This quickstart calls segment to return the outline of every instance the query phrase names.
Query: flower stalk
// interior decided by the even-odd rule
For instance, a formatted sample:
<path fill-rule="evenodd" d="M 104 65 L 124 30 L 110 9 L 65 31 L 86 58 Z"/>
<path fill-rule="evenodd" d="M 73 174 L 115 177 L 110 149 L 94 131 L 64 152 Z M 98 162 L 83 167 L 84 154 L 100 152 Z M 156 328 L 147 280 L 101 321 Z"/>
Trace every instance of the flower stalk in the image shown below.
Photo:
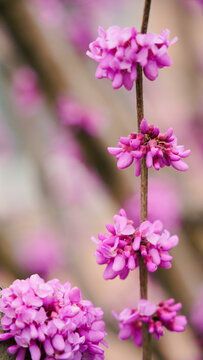
<path fill-rule="evenodd" d="M 98 238 L 91 238 L 97 245 L 96 256 L 98 265 L 106 265 L 103 276 L 105 280 L 113 279 L 118 276 L 124 281 L 130 272 L 140 266 L 140 301 L 144 308 L 139 315 L 139 310 L 126 308 L 120 315 L 113 313 L 119 323 L 120 330 L 119 337 L 122 341 L 132 336 L 136 346 L 143 346 L 143 360 L 151 360 L 151 334 L 157 331 L 154 338 L 158 339 L 163 332 L 159 322 L 156 317 L 150 319 L 151 306 L 147 298 L 147 272 L 155 272 L 159 266 L 169 270 L 172 258 L 168 251 L 178 244 L 178 239 L 176 235 L 171 237 L 169 232 L 164 230 L 163 235 L 159 235 L 162 228 L 160 220 L 156 220 L 152 225 L 148 220 L 148 169 L 153 167 L 157 171 L 166 166 L 171 166 L 179 171 L 187 171 L 188 165 L 182 160 L 190 155 L 190 150 L 185 150 L 183 145 L 177 145 L 177 138 L 173 134 L 173 129 L 169 128 L 165 133 L 160 133 L 158 127 L 148 123 L 144 116 L 143 89 L 143 73 L 150 81 L 154 81 L 158 75 L 158 70 L 166 66 L 170 66 L 172 62 L 167 52 L 168 47 L 176 42 L 177 37 L 169 42 L 169 30 L 162 30 L 160 35 L 147 32 L 151 4 L 151 0 L 145 0 L 142 23 L 140 33 L 133 27 L 127 27 L 123 29 L 116 25 L 110 27 L 106 30 L 99 26 L 98 37 L 89 46 L 87 55 L 98 63 L 95 75 L 98 79 L 108 78 L 112 83 L 113 89 L 118 89 L 124 86 L 129 92 L 136 82 L 136 96 L 138 132 L 125 137 L 121 136 L 117 147 L 108 147 L 108 152 L 117 158 L 117 168 L 123 170 L 134 163 L 135 169 L 135 176 L 141 176 L 140 223 L 139 227 L 135 229 L 133 220 L 128 219 L 124 209 L 120 209 L 119 214 L 114 216 L 114 225 L 107 222 L 106 226 L 108 233 L 99 233 Z M 164 309 L 163 321 L 167 320 L 169 315 L 170 320 L 166 325 L 167 330 L 183 332 L 188 320 L 183 316 L 176 317 L 175 311 L 180 308 L 181 304 L 174 305 L 174 300 L 168 299 L 169 303 L 161 302 L 160 307 Z M 169 314 L 171 303 L 175 310 Z M 132 327 L 128 326 L 131 321 Z"/>
<path fill-rule="evenodd" d="M 147 211 L 148 189 L 148 170 L 146 165 L 146 161 L 145 156 L 141 161 L 141 193 L 140 202 L 141 200 L 140 209 L 140 222 L 147 220 Z M 140 131 L 140 124 L 144 116 L 143 91 L 143 85 L 142 70 L 141 66 L 137 63 L 137 70 L 136 93 L 137 113 L 137 117 L 138 131 Z M 143 323 L 142 327 L 143 351 L 143 360 L 151 360 L 151 335 L 149 334 L 148 327 L 148 323 Z M 147 270 L 142 257 L 140 256 L 139 260 L 140 272 L 140 295 L 141 299 L 147 299 L 147 287 L 148 277 Z M 141 28 L 141 33 L 146 33 L 148 25 L 150 9 L 151 5 L 151 0 L 145 0 L 143 16 Z"/>

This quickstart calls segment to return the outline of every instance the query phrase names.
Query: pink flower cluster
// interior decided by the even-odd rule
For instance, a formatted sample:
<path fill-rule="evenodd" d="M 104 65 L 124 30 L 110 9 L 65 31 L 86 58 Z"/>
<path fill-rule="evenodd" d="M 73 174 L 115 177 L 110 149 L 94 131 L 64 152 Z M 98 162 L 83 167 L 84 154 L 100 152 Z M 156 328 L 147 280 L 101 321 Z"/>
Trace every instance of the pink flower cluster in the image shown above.
<path fill-rule="evenodd" d="M 166 131 L 166 133 L 160 133 L 159 128 L 152 125 L 148 125 L 146 119 L 142 119 L 139 133 L 132 133 L 127 137 L 120 137 L 118 147 L 108 147 L 108 152 L 117 157 L 117 167 L 120 169 L 124 169 L 130 166 L 135 160 L 135 175 L 140 176 L 140 169 L 141 159 L 146 155 L 146 165 L 148 169 L 154 166 L 155 170 L 158 170 L 163 167 L 172 165 L 176 170 L 185 171 L 188 169 L 188 165 L 182 160 L 190 155 L 190 150 L 184 150 L 184 145 L 177 145 L 177 138 L 173 134 L 173 129 L 171 128 Z"/>
<path fill-rule="evenodd" d="M 104 119 L 102 117 L 99 112 L 94 109 L 88 109 L 83 106 L 74 99 L 64 95 L 59 98 L 57 102 L 57 111 L 63 125 L 71 126 L 78 129 L 82 129 L 88 133 L 93 136 L 98 135 L 101 128 L 104 123 Z"/>
<path fill-rule="evenodd" d="M 99 241 L 92 236 L 91 240 L 97 243 L 97 248 L 95 254 L 98 264 L 107 264 L 106 268 L 103 275 L 104 279 L 113 279 L 117 276 L 124 280 L 128 275 L 130 270 L 133 270 L 138 267 L 138 256 L 140 255 L 144 258 L 144 262 L 149 272 L 153 272 L 157 270 L 158 266 L 165 268 L 170 268 L 172 257 L 168 252 L 171 249 L 178 244 L 178 237 L 175 235 L 170 237 L 170 233 L 166 230 L 162 231 L 163 227 L 162 223 L 158 220 L 153 223 L 146 221 L 142 223 L 139 227 L 135 229 L 134 224 L 132 220 L 128 220 L 124 209 L 120 209 L 119 214 L 114 216 L 114 225 L 106 224 L 107 231 L 109 232 L 105 234 L 99 233 L 98 236 Z"/>
<path fill-rule="evenodd" d="M 89 45 L 90 51 L 87 51 L 86 55 L 95 60 L 99 64 L 96 71 L 96 77 L 100 79 L 103 78 L 107 78 L 112 81 L 112 85 L 114 89 L 119 89 L 123 84 L 127 90 L 131 90 L 134 82 L 137 78 L 137 71 L 136 66 L 139 63 L 143 69 L 145 76 L 150 80 L 155 80 L 158 75 L 158 69 L 171 65 L 171 60 L 167 52 L 168 47 L 178 39 L 174 38 L 171 42 L 168 41 L 169 35 L 169 30 L 162 30 L 161 35 L 150 33 L 144 34 L 138 33 L 134 27 L 131 28 L 127 27 L 122 29 L 118 26 L 112 26 L 105 31 L 102 27 L 99 26 L 97 39 Z"/>
<path fill-rule="evenodd" d="M 4 315 L 1 321 L 2 328 L 5 332 L 0 335 L 0 341 L 13 338 L 16 344 L 11 346 L 6 350 L 11 354 L 17 354 L 17 358 L 21 360 L 25 358 L 26 351 L 29 349 L 32 360 L 40 360 L 42 357 L 48 360 L 55 359 L 70 359 L 79 360 L 87 358 L 102 360 L 104 359 L 104 351 L 100 346 L 100 342 L 105 345 L 104 338 L 106 335 L 105 329 L 105 324 L 102 320 L 103 312 L 100 308 L 95 308 L 90 301 L 82 299 L 80 289 L 76 287 L 71 289 L 71 284 L 68 282 L 63 285 L 56 279 L 46 282 L 36 274 L 25 280 L 15 280 L 11 286 L 1 291 L 0 310 Z"/>
<path fill-rule="evenodd" d="M 113 310 L 113 314 L 118 321 L 120 329 L 119 336 L 120 340 L 126 340 L 132 336 L 135 344 L 138 346 L 142 346 L 142 323 L 149 323 L 149 333 L 154 334 L 156 339 L 160 339 L 160 336 L 164 335 L 164 327 L 169 330 L 177 332 L 183 332 L 187 324 L 186 317 L 181 315 L 177 315 L 178 311 L 182 308 L 182 304 L 180 303 L 175 304 L 175 299 L 169 299 L 169 300 L 160 302 L 157 306 L 145 299 L 141 299 L 138 303 L 137 309 L 125 308 L 118 316 Z"/>

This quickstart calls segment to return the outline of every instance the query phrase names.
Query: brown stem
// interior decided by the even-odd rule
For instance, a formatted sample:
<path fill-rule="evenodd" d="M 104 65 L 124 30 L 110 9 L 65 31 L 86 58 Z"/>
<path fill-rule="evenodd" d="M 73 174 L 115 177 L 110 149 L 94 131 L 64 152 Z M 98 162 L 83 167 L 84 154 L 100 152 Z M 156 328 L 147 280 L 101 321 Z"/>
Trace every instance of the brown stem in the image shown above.
<path fill-rule="evenodd" d="M 140 222 L 147 220 L 147 208 L 148 186 L 148 170 L 146 166 L 145 157 L 141 161 L 141 189 L 140 212 Z M 140 123 L 144 116 L 143 92 L 142 67 L 138 64 L 137 67 L 136 95 L 137 107 L 137 112 L 138 132 L 140 129 Z M 140 256 L 139 260 L 140 276 L 140 294 L 141 298 L 147 299 L 147 270 L 142 257 Z M 148 331 L 148 324 L 143 324 L 142 328 L 143 346 L 143 360 L 151 360 L 151 346 L 150 342 L 151 338 Z M 146 33 L 147 31 L 150 9 L 151 4 L 151 0 L 145 0 L 143 16 L 141 28 L 141 33 Z"/>
<path fill-rule="evenodd" d="M 144 10 L 143 14 L 143 18 L 141 28 L 141 33 L 146 33 L 147 31 L 148 24 L 149 18 L 150 9 L 151 5 L 151 0 L 145 0 Z"/>

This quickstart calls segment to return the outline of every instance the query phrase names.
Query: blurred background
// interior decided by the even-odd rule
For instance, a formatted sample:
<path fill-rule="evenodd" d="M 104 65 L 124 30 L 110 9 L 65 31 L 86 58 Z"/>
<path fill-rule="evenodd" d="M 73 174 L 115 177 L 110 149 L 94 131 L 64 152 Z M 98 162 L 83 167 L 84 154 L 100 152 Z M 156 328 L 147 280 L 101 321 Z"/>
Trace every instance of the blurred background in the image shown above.
<path fill-rule="evenodd" d="M 89 43 L 97 38 L 97 28 L 101 24 L 105 29 L 112 25 L 140 27 L 144 0 L 0 0 L 0 215 L 0 287 L 9 286 L 14 279 L 27 277 L 37 272 L 47 280 L 57 276 L 62 282 L 71 281 L 73 286 L 81 287 L 84 298 L 89 298 L 95 305 L 103 308 L 107 326 L 109 347 L 106 351 L 106 360 L 141 359 L 141 351 L 130 341 L 122 342 L 117 339 L 118 330 L 116 322 L 111 314 L 112 308 L 118 312 L 128 306 L 136 307 L 139 298 L 138 271 L 133 271 L 125 282 L 119 279 L 104 281 L 102 277 L 104 266 L 97 266 L 94 254 L 96 245 L 89 240 L 91 236 L 105 231 L 105 223 L 113 221 L 113 217 L 123 205 L 131 219 L 139 224 L 139 179 L 135 179 L 133 167 L 118 172 L 115 158 L 108 154 L 106 146 L 116 146 L 119 136 L 126 136 L 136 129 L 136 114 L 135 91 L 113 90 L 110 81 L 95 79 L 96 64 L 85 55 Z M 189 323 L 184 333 L 166 333 L 164 337 L 154 344 L 154 360 L 203 360 L 203 284 L 202 269 L 203 247 L 203 168 L 202 164 L 203 144 L 203 2 L 199 0 L 152 0 L 149 31 L 158 33 L 167 28 L 171 30 L 171 38 L 178 36 L 179 41 L 168 50 L 174 65 L 161 71 L 155 83 L 144 79 L 145 116 L 149 122 L 159 126 L 162 132 L 173 126 L 179 142 L 193 151 L 187 161 L 190 169 L 185 173 L 180 173 L 171 168 L 156 172 L 153 168 L 149 172 L 149 220 L 160 218 L 167 229 L 173 234 L 177 233 L 181 241 L 172 254 L 174 258 L 171 271 L 159 270 L 150 277 L 149 299 L 156 302 L 171 297 L 183 303 L 183 314 L 187 315 Z"/>

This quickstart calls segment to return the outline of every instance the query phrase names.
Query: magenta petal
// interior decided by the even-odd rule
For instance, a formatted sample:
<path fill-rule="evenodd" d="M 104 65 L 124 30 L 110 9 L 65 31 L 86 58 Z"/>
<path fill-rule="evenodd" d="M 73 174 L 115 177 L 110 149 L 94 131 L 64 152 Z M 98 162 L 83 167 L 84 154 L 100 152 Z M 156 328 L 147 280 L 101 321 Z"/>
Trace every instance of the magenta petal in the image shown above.
<path fill-rule="evenodd" d="M 119 333 L 119 339 L 122 340 L 126 340 L 131 337 L 132 333 L 132 327 L 129 325 L 124 325 L 121 329 Z"/>
<path fill-rule="evenodd" d="M 78 287 L 74 287 L 70 290 L 69 295 L 69 297 L 70 301 L 74 302 L 78 302 L 80 301 L 82 297 L 81 296 L 81 291 Z"/>
<path fill-rule="evenodd" d="M 141 327 L 139 331 L 139 329 L 135 331 L 134 332 L 133 336 L 133 340 L 136 345 L 136 346 L 140 347 L 142 344 L 142 332 Z"/>
<path fill-rule="evenodd" d="M 180 160 L 178 161 L 171 161 L 171 165 L 177 170 L 181 171 L 185 171 L 188 170 L 188 166 L 184 161 Z"/>
<path fill-rule="evenodd" d="M 147 78 L 152 81 L 156 79 L 158 75 L 158 69 L 157 65 L 155 61 L 149 60 L 147 64 L 144 68 L 144 73 Z"/>
<path fill-rule="evenodd" d="M 126 261 L 125 260 L 123 256 L 121 255 L 117 255 L 114 260 L 112 269 L 113 269 L 114 272 L 118 272 L 122 270 L 123 270 L 123 269 L 125 266 Z"/>
<path fill-rule="evenodd" d="M 142 223 L 141 223 L 140 227 L 140 231 L 142 235 L 146 235 L 150 230 L 151 226 L 151 223 L 147 220 L 145 221 Z"/>
<path fill-rule="evenodd" d="M 52 342 L 52 344 L 57 351 L 63 351 L 65 348 L 65 344 L 63 336 L 59 334 L 57 334 L 53 337 Z"/>
<path fill-rule="evenodd" d="M 172 136 L 173 132 L 173 128 L 169 128 L 166 133 L 167 137 L 170 138 Z"/>
<path fill-rule="evenodd" d="M 154 233 L 146 236 L 148 242 L 149 241 L 151 244 L 156 245 L 158 243 L 160 236 L 157 234 Z"/>
<path fill-rule="evenodd" d="M 112 83 L 113 89 L 118 89 L 122 86 L 123 82 L 123 78 L 122 73 L 116 73 L 115 75 Z"/>
<path fill-rule="evenodd" d="M 17 354 L 16 359 L 17 360 L 24 360 L 25 359 L 26 349 L 24 348 L 20 348 L 20 349 Z"/>
<path fill-rule="evenodd" d="M 132 154 L 126 151 L 126 152 L 121 153 L 121 155 L 120 155 L 117 163 L 117 167 L 120 169 L 124 169 L 131 165 L 133 161 L 133 157 Z"/>
<path fill-rule="evenodd" d="M 94 330 L 90 330 L 86 336 L 88 340 L 94 343 L 96 343 L 100 342 L 103 338 L 104 336 L 103 331 Z"/>
<path fill-rule="evenodd" d="M 191 152 L 191 150 L 186 150 L 181 153 L 179 153 L 179 155 L 181 158 L 185 158 L 189 156 Z"/>
<path fill-rule="evenodd" d="M 119 272 L 119 276 L 121 280 L 125 280 L 127 277 L 129 273 L 129 269 L 126 267 L 124 267 L 122 271 Z"/>
<path fill-rule="evenodd" d="M 170 66 L 172 65 L 172 61 L 170 57 L 167 53 L 165 53 L 159 57 L 158 58 L 158 65 L 159 67 Z"/>
<path fill-rule="evenodd" d="M 123 144 L 129 146 L 130 144 L 130 139 L 127 137 L 119 137 L 119 141 Z"/>
<path fill-rule="evenodd" d="M 153 159 L 151 151 L 147 151 L 146 158 L 146 164 L 147 168 L 151 168 L 153 164 Z"/>
<path fill-rule="evenodd" d="M 122 235 L 132 235 L 135 231 L 135 230 L 134 226 L 130 225 L 126 225 L 124 229 L 122 231 Z"/>
<path fill-rule="evenodd" d="M 116 234 L 115 229 L 113 225 L 109 223 L 107 223 L 106 226 L 107 230 L 112 234 L 115 235 Z"/>
<path fill-rule="evenodd" d="M 32 360 L 40 360 L 41 358 L 41 352 L 39 348 L 36 344 L 32 344 L 34 345 L 30 345 L 29 348 Z"/>
<path fill-rule="evenodd" d="M 7 349 L 8 354 L 9 353 L 10 354 L 14 354 L 18 351 L 19 347 L 18 345 L 13 345 L 11 346 Z"/>
<path fill-rule="evenodd" d="M 156 310 L 157 307 L 156 306 L 154 303 L 152 303 L 145 299 L 140 299 L 142 300 L 139 300 L 137 308 L 138 308 L 138 311 L 140 315 L 145 316 L 150 316 L 154 314 Z"/>
<path fill-rule="evenodd" d="M 135 176 L 140 176 L 140 167 L 141 163 L 140 165 L 140 159 L 136 159 L 135 157 Z"/>
<path fill-rule="evenodd" d="M 132 153 L 133 157 L 136 159 L 140 159 L 144 156 L 143 155 L 142 151 L 137 150 L 133 150 Z"/>
<path fill-rule="evenodd" d="M 143 118 L 140 124 L 140 129 L 143 134 L 146 134 L 149 128 L 148 129 L 148 125 L 147 122 L 145 118 Z"/>
<path fill-rule="evenodd" d="M 176 235 L 174 235 L 168 239 L 168 248 L 166 249 L 166 247 L 165 246 L 165 250 L 168 250 L 172 249 L 174 247 L 178 244 L 179 240 L 178 236 Z"/>
<path fill-rule="evenodd" d="M 137 77 L 137 70 L 136 65 L 133 65 L 131 69 L 131 79 L 132 81 L 136 81 Z"/>
<path fill-rule="evenodd" d="M 171 255 L 166 252 L 163 252 L 161 255 L 161 261 L 169 262 L 168 261 L 170 262 L 173 258 Z"/>
<path fill-rule="evenodd" d="M 140 247 L 141 239 L 141 237 L 140 236 L 136 236 L 134 239 L 134 241 L 132 247 L 134 251 L 138 251 Z"/>
<path fill-rule="evenodd" d="M 123 216 L 115 215 L 114 218 L 115 229 L 118 234 L 121 234 L 125 228 L 127 224 L 127 218 Z"/>
<path fill-rule="evenodd" d="M 95 73 L 96 78 L 100 79 L 104 78 L 106 73 L 105 74 L 105 70 L 100 67 L 102 66 L 98 66 Z"/>
<path fill-rule="evenodd" d="M 130 145 L 132 149 L 136 150 L 140 145 L 140 141 L 137 137 L 136 139 L 130 139 L 129 144 Z"/>
<path fill-rule="evenodd" d="M 160 263 L 161 262 L 158 250 L 154 248 L 153 248 L 149 250 L 149 252 L 152 257 L 153 262 L 158 266 Z"/>
<path fill-rule="evenodd" d="M 131 76 L 129 72 L 127 72 L 123 74 L 123 83 L 125 87 L 127 90 L 131 90 L 133 86 L 133 82 Z"/>
<path fill-rule="evenodd" d="M 128 263 L 128 267 L 130 270 L 134 270 L 136 267 L 136 263 L 133 255 L 132 254 L 129 258 Z"/>
<path fill-rule="evenodd" d="M 157 265 L 150 261 L 149 260 L 146 264 L 147 270 L 150 272 L 155 272 L 157 269 Z"/>
<path fill-rule="evenodd" d="M 113 262 L 110 262 L 106 267 L 105 271 L 104 269 L 103 277 L 105 280 L 112 279 L 114 279 L 117 275 L 118 274 L 114 272 L 113 267 Z"/>
<path fill-rule="evenodd" d="M 147 62 L 148 53 L 148 49 L 146 48 L 142 48 L 137 55 L 137 60 L 142 67 L 146 66 Z"/>
<path fill-rule="evenodd" d="M 122 150 L 120 148 L 114 147 L 108 147 L 107 149 L 110 154 L 114 156 L 119 155 L 120 154 Z"/>
<path fill-rule="evenodd" d="M 176 316 L 176 317 L 173 323 L 173 331 L 180 332 L 184 331 L 185 327 L 187 324 L 187 320 L 185 316 L 181 315 L 180 316 Z"/>
<path fill-rule="evenodd" d="M 9 333 L 4 333 L 0 334 L 0 341 L 4 341 L 9 339 L 13 337 L 13 334 L 8 332 Z"/>
<path fill-rule="evenodd" d="M 48 356 L 52 356 L 54 354 L 54 350 L 52 346 L 51 342 L 49 338 L 45 338 L 47 339 L 44 341 L 44 349 L 46 353 Z"/>
<path fill-rule="evenodd" d="M 162 231 L 163 227 L 163 225 L 161 221 L 160 220 L 156 220 L 153 224 L 153 231 L 156 233 L 160 233 Z"/>
<path fill-rule="evenodd" d="M 162 268 L 166 269 L 170 269 L 171 267 L 171 263 L 167 261 L 165 262 L 164 260 L 162 263 L 162 260 L 159 266 Z"/>

